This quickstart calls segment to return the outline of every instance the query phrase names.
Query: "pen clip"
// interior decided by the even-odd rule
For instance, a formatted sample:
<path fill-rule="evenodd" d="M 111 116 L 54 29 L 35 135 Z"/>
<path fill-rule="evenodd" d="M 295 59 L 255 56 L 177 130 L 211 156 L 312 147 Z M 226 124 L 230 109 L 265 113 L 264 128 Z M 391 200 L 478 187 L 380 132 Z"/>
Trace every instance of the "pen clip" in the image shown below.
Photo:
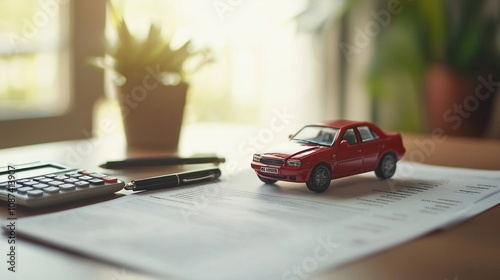
<path fill-rule="evenodd" d="M 188 179 L 182 179 L 182 182 L 185 183 L 193 182 L 198 181 L 209 179 L 211 179 L 215 178 L 215 174 L 213 173 L 211 174 L 206 176 L 194 178 Z"/>

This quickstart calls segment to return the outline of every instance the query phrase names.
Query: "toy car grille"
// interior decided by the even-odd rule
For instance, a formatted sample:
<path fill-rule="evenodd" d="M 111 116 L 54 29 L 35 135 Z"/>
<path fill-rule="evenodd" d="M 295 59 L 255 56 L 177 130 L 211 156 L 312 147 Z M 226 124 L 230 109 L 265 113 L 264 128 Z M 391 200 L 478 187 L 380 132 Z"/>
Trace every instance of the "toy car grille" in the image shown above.
<path fill-rule="evenodd" d="M 284 160 L 273 159 L 265 158 L 261 158 L 260 161 L 261 163 L 271 165 L 279 166 L 283 166 L 284 164 Z"/>

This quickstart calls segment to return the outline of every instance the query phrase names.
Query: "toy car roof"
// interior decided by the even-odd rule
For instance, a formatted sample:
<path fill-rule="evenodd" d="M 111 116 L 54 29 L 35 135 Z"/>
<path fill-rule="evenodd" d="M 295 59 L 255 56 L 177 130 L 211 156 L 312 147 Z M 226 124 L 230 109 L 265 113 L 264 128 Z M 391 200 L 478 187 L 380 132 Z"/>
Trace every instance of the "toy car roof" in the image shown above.
<path fill-rule="evenodd" d="M 340 120 L 336 120 L 320 123 L 314 124 L 317 125 L 326 126 L 335 128 L 339 128 L 356 125 L 373 125 L 372 123 L 364 121 L 355 121 L 342 119 Z"/>

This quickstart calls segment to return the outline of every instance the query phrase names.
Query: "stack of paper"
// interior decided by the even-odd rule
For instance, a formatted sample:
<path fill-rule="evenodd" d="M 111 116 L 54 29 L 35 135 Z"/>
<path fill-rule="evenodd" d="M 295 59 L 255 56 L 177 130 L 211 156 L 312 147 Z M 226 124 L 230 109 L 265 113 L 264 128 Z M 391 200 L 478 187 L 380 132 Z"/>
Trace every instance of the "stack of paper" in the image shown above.
<path fill-rule="evenodd" d="M 496 205 L 500 200 L 500 172 L 448 168 L 405 163 L 398 164 L 398 172 L 392 180 L 378 180 L 372 172 L 333 181 L 327 192 L 320 194 L 310 192 L 304 184 L 278 183 L 274 185 L 263 185 L 250 170 L 225 178 L 217 183 L 135 194 L 99 204 L 57 213 L 23 219 L 19 233 L 35 239 L 61 246 L 95 258 L 150 272 L 161 277 L 197 279 L 304 279 L 319 274 L 323 270 L 412 239 L 436 229 L 449 226 Z"/>

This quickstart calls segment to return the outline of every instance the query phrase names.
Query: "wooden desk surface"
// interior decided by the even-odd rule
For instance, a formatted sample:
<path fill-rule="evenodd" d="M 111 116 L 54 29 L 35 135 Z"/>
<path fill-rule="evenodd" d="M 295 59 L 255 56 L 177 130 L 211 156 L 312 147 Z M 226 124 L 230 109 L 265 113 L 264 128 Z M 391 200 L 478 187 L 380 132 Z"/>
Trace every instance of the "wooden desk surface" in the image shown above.
<path fill-rule="evenodd" d="M 322 275 L 317 275 L 315 279 L 455 279 L 500 279 L 500 205 L 489 210 L 446 231 L 438 231 L 396 247 L 364 258 L 331 270 Z M 82 279 L 150 279 L 147 275 L 108 264 L 104 264 L 69 253 L 22 240 L 20 245 L 22 262 L 19 272 L 14 279 L 30 279 L 39 278 L 40 271 L 44 271 L 44 278 L 59 279 L 67 279 L 67 275 L 82 275 Z M 500 141 L 448 137 L 444 142 L 438 143 L 429 136 L 413 135 L 403 135 L 407 153 L 404 159 L 431 164 L 459 167 L 500 170 Z M 80 167 L 105 172 L 95 167 L 108 159 L 120 158 L 135 152 L 126 150 L 122 139 L 106 143 L 78 141 L 54 143 L 0 150 L 0 163 L 4 165 L 11 162 L 33 161 L 33 157 L 59 161 L 68 164 L 75 163 Z M 229 157 L 225 152 L 232 146 L 228 143 L 215 142 L 204 147 Z M 137 173 L 116 174 L 126 180 L 130 177 L 139 177 Z M 31 211 L 21 209 L 18 215 L 25 216 L 34 215 Z M 1 204 L 0 215 L 6 216 L 6 204 Z M 241 158 L 236 160 L 248 161 L 251 156 L 240 154 Z M 86 142 L 90 150 L 87 154 L 83 147 Z M 1 266 L 0 275 L 4 275 L 6 267 Z M 43 263 L 56 264 L 52 269 Z M 148 176 L 148 172 L 141 172 L 140 176 Z M 165 170 L 154 170 L 149 173 L 162 172 Z M 236 139 L 225 139 L 230 142 Z M 214 134 L 221 133 L 215 130 Z"/>

